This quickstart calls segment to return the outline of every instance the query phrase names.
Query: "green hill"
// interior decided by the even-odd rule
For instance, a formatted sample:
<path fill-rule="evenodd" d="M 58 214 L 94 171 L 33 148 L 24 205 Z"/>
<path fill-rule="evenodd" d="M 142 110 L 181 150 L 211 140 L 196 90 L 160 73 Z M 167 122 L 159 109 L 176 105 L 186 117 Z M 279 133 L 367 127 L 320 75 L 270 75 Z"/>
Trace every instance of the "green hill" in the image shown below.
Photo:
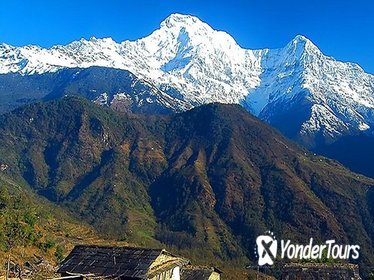
<path fill-rule="evenodd" d="M 167 116 L 119 115 L 109 109 L 103 108 L 81 98 L 69 97 L 60 100 L 26 106 L 0 117 L 0 162 L 10 166 L 4 173 L 18 183 L 27 186 L 56 205 L 66 208 L 77 217 L 90 224 L 104 236 L 140 245 L 157 246 L 164 244 L 188 257 L 215 263 L 217 259 L 223 262 L 241 265 L 254 258 L 255 237 L 271 229 L 278 237 L 306 243 L 311 237 L 321 241 L 333 238 L 339 242 L 360 244 L 362 248 L 360 263 L 365 273 L 373 265 L 374 211 L 372 207 L 374 181 L 349 171 L 334 161 L 311 154 L 288 140 L 237 105 L 209 104 L 178 115 Z"/>
<path fill-rule="evenodd" d="M 91 243 L 102 242 L 95 230 L 85 223 L 68 214 L 67 210 L 53 204 L 36 194 L 26 186 L 19 186 L 4 174 L 0 174 L 0 265 L 1 263 L 0 275 L 5 272 L 3 269 L 9 258 L 12 263 L 22 265 L 26 262 L 33 262 L 37 260 L 43 259 L 52 266 L 55 266 L 63 257 L 67 255 L 74 245 L 84 242 Z"/>

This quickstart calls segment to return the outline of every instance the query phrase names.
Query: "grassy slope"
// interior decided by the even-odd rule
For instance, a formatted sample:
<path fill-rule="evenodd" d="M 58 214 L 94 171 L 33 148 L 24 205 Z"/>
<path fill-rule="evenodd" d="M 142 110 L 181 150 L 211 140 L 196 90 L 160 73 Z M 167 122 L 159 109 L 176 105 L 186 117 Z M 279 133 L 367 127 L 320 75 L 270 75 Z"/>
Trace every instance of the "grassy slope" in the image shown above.
<path fill-rule="evenodd" d="M 72 248 L 75 244 L 104 242 L 98 235 L 93 228 L 83 222 L 72 217 L 67 210 L 61 208 L 38 196 L 30 189 L 26 186 L 20 186 L 4 174 L 0 174 L 0 261 L 1 265 L 5 264 L 9 254 L 12 261 L 21 265 L 27 261 L 35 259 L 35 255 L 42 257 L 52 265 L 56 265 Z"/>

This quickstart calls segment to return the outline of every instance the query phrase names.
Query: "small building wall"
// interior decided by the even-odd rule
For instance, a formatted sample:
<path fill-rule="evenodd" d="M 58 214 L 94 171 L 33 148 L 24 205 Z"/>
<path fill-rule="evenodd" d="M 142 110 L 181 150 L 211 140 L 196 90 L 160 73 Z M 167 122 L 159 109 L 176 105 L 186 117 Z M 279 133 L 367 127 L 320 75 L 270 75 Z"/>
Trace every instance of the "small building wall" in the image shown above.
<path fill-rule="evenodd" d="M 150 280 L 180 280 L 180 268 L 181 267 L 177 266 L 172 269 L 164 271 L 157 275 L 151 278 L 148 279 Z"/>
<path fill-rule="evenodd" d="M 214 271 L 210 276 L 208 280 L 220 280 L 221 278 L 221 274 Z"/>
<path fill-rule="evenodd" d="M 181 259 L 180 258 L 172 256 L 168 254 L 164 253 L 157 257 L 157 258 L 152 264 L 149 269 L 151 271 L 164 264 L 167 263 L 177 260 Z"/>
<path fill-rule="evenodd" d="M 170 254 L 165 251 L 163 251 L 152 264 L 149 269 L 148 275 L 153 275 L 148 279 L 153 280 L 180 280 L 181 278 L 180 274 L 181 270 L 181 266 L 184 264 L 189 263 L 189 261 L 183 258 L 174 256 Z"/>
<path fill-rule="evenodd" d="M 174 268 L 173 273 L 171 279 L 172 280 L 180 280 L 180 267 L 178 266 Z"/>

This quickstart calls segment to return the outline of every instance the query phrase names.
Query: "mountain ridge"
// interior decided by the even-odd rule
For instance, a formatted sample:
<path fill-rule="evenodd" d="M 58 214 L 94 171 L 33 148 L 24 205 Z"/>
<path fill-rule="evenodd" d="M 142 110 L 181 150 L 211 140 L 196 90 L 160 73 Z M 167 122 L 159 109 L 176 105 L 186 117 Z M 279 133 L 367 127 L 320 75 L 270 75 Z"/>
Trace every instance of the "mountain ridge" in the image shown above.
<path fill-rule="evenodd" d="M 176 100 L 185 104 L 187 108 L 213 102 L 230 103 L 239 103 L 257 116 L 278 128 L 288 136 L 301 142 L 310 148 L 316 145 L 316 140 L 321 134 L 325 142 L 331 142 L 342 136 L 364 132 L 371 134 L 374 121 L 374 76 L 366 73 L 357 64 L 340 62 L 323 54 L 311 41 L 304 36 L 298 35 L 283 48 L 255 50 L 241 48 L 230 35 L 223 31 L 217 31 L 194 16 L 173 14 L 160 23 L 160 27 L 147 36 L 137 40 L 117 43 L 110 38 L 84 40 L 75 41 L 65 46 L 59 45 L 46 49 L 35 46 L 27 46 L 18 48 L 0 44 L 0 73 L 18 73 L 26 75 L 54 72 L 63 68 L 99 66 L 128 70 L 140 78 L 151 82 L 160 90 Z M 293 117 L 299 121 L 285 125 L 281 120 L 290 115 L 289 108 L 304 107 L 302 114 Z"/>

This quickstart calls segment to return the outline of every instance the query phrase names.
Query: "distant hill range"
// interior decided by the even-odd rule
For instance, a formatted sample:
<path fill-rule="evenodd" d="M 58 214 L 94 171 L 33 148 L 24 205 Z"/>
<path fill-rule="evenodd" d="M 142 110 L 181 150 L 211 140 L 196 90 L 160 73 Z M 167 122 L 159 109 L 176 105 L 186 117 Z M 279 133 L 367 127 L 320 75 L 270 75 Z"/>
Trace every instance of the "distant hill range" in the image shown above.
<path fill-rule="evenodd" d="M 8 166 L 2 173 L 21 185 L 27 185 L 39 195 L 64 208 L 80 219 L 94 226 L 101 234 L 140 245 L 165 244 L 191 255 L 207 259 L 219 259 L 227 262 L 246 263 L 249 259 L 254 260 L 255 237 L 270 229 L 279 237 L 307 243 L 311 237 L 321 241 L 332 238 L 344 244 L 360 244 L 362 256 L 359 261 L 364 273 L 373 267 L 374 213 L 374 180 L 351 172 L 335 161 L 314 155 L 291 142 L 272 128 L 250 114 L 238 105 L 208 104 L 182 113 L 156 116 L 128 113 L 117 113 L 109 108 L 99 106 L 80 97 L 66 97 L 57 100 L 29 105 L 0 116 L 0 161 Z"/>

